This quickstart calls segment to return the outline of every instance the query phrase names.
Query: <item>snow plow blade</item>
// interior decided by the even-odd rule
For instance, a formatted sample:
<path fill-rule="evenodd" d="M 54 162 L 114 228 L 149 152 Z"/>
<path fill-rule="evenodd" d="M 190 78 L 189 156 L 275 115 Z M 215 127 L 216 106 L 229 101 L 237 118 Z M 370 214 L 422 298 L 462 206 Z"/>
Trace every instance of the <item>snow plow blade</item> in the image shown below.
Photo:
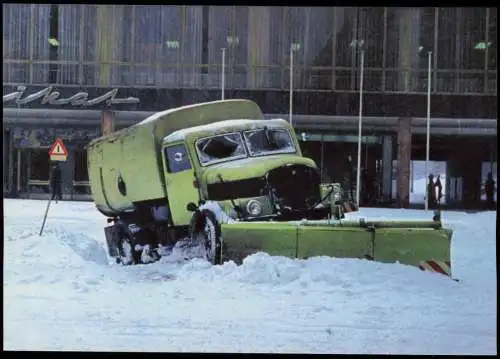
<path fill-rule="evenodd" d="M 361 258 L 389 263 L 397 262 L 418 267 L 422 270 L 431 271 L 451 276 L 450 253 L 452 230 L 443 228 L 440 221 L 381 221 L 348 220 L 329 223 L 325 221 L 311 221 L 276 223 L 278 222 L 248 222 L 222 225 L 223 251 L 223 259 L 230 260 L 240 263 L 246 256 L 258 252 L 265 252 L 271 255 L 284 256 L 303 259 L 316 256 L 328 256 L 342 258 Z"/>

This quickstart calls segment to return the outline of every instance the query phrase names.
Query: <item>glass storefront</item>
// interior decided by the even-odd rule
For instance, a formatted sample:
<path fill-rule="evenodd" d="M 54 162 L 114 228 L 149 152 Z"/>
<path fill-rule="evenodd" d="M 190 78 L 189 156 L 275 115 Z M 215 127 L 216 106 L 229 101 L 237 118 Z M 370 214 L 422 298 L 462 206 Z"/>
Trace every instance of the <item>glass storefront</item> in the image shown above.
<path fill-rule="evenodd" d="M 428 51 L 432 51 L 433 91 L 441 93 L 477 94 L 496 93 L 497 69 L 496 8 L 464 8 L 340 7 L 258 7 L 236 6 L 116 5 L 89 5 L 71 4 L 51 5 L 5 4 L 3 15 L 4 83 L 46 84 L 50 83 L 95 86 L 145 86 L 168 88 L 221 88 L 222 48 L 226 49 L 226 88 L 251 89 L 258 88 L 287 89 L 289 80 L 290 48 L 294 48 L 294 87 L 303 90 L 329 90 L 356 91 L 359 83 L 360 50 L 365 50 L 365 91 L 426 93 Z M 58 46 L 48 46 L 47 38 L 58 38 Z M 108 28 L 111 20 L 114 29 Z"/>
<path fill-rule="evenodd" d="M 48 153 L 51 145 L 56 138 L 61 138 L 68 151 L 68 156 L 66 161 L 59 162 L 61 170 L 63 185 L 63 197 L 71 199 L 89 198 L 90 190 L 87 167 L 87 152 L 84 145 L 99 135 L 99 127 L 92 127 L 68 128 L 63 126 L 59 127 L 27 127 L 16 126 L 8 129 L 4 142 L 3 162 L 4 172 L 4 189 L 8 189 L 5 184 L 11 184 L 9 190 L 3 192 L 16 196 L 37 198 L 41 197 L 48 197 L 50 193 L 50 179 L 51 161 Z"/>

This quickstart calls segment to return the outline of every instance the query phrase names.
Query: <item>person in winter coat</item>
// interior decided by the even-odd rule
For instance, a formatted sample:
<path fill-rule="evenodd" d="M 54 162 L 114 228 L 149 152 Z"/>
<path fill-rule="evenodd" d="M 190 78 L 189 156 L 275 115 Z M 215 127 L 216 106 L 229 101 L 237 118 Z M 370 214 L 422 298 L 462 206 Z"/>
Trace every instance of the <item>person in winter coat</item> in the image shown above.
<path fill-rule="evenodd" d="M 436 202 L 439 205 L 441 202 L 441 198 L 443 197 L 442 188 L 442 184 L 440 180 L 440 175 L 438 175 L 436 179 L 435 186 L 437 193 L 434 193 L 437 195 Z"/>
<path fill-rule="evenodd" d="M 487 176 L 487 179 L 485 183 L 485 191 L 488 208 L 492 209 L 495 207 L 494 204 L 494 200 L 495 182 L 493 179 L 492 174 L 490 171 Z"/>
<path fill-rule="evenodd" d="M 431 173 L 428 178 L 429 178 L 429 181 L 427 187 L 427 188 L 428 208 L 433 209 L 435 208 L 436 204 L 436 197 L 435 190 L 434 177 Z"/>
<path fill-rule="evenodd" d="M 62 184 L 61 171 L 59 167 L 58 163 L 53 163 L 52 165 L 50 181 L 52 194 L 52 200 L 55 199 L 57 204 L 57 199 L 62 200 Z"/>

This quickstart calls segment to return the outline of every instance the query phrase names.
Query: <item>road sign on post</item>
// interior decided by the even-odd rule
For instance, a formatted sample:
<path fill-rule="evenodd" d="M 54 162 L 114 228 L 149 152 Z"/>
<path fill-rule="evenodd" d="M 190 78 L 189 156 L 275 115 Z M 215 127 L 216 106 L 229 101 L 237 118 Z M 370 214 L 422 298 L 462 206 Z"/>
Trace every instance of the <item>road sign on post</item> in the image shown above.
<path fill-rule="evenodd" d="M 59 137 L 53 144 L 50 149 L 49 152 L 50 159 L 53 161 L 66 161 L 67 159 L 68 154 L 67 150 L 64 145 L 62 140 Z"/>

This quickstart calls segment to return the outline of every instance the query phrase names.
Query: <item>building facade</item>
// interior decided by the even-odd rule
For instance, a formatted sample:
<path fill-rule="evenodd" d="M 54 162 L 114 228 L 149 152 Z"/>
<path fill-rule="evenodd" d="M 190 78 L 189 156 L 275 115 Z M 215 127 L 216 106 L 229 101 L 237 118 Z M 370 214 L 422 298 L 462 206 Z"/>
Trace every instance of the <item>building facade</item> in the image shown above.
<path fill-rule="evenodd" d="M 133 124 L 153 112 L 192 103 L 222 98 L 222 72 L 224 68 L 224 98 L 248 98 L 256 101 L 267 115 L 289 117 L 291 81 L 293 84 L 292 120 L 303 139 L 304 151 L 314 157 L 322 168 L 322 175 L 328 180 L 345 180 L 349 165 L 344 159 L 356 155 L 360 83 L 363 82 L 363 169 L 379 172 L 379 197 L 406 203 L 409 195 L 410 160 L 425 158 L 425 141 L 429 55 L 431 68 L 431 159 L 447 161 L 448 178 L 462 178 L 464 191 L 462 200 L 473 201 L 480 195 L 480 175 L 466 175 L 481 172 L 481 162 L 496 163 L 497 83 L 497 8 L 297 7 L 104 5 L 3 4 L 4 193 L 16 196 L 48 191 L 48 145 L 60 136 L 71 151 L 63 169 L 66 196 L 75 198 L 89 194 L 86 170 L 85 143 L 100 134 L 102 120 L 111 117 L 118 128 Z M 392 194 L 395 165 L 398 185 L 396 195 Z M 456 151 L 470 146 L 465 157 Z M 361 50 L 364 54 L 364 66 L 361 72 Z M 478 170 L 469 162 L 478 163 Z"/>

